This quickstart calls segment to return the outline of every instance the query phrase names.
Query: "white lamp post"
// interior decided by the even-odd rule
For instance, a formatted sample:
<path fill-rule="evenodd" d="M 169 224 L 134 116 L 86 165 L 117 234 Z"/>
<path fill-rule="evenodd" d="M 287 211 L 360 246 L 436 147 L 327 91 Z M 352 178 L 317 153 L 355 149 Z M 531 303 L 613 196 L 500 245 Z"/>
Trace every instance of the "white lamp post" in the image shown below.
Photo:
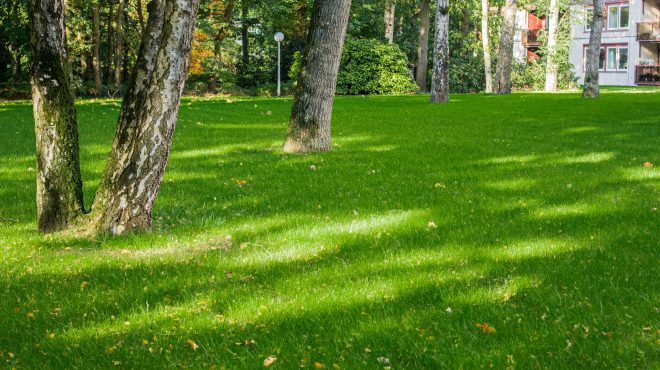
<path fill-rule="evenodd" d="M 281 43 L 284 39 L 284 34 L 281 32 L 277 32 L 274 36 L 275 41 L 278 43 L 278 62 L 277 73 L 278 77 L 277 96 L 281 96 Z"/>

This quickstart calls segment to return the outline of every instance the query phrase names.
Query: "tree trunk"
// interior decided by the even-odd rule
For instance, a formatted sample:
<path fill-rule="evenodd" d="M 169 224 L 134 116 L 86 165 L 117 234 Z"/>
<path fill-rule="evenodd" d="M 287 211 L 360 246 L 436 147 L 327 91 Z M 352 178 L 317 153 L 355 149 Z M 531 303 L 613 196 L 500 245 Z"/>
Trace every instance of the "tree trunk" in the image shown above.
<path fill-rule="evenodd" d="M 497 94 L 507 94 L 511 93 L 511 75 L 513 59 L 514 36 L 515 30 L 515 17 L 517 9 L 517 0 L 506 0 L 506 4 L 504 12 L 504 22 L 501 30 L 500 43 L 496 75 L 496 86 L 495 86 Z"/>
<path fill-rule="evenodd" d="M 241 0 L 241 33 L 242 59 L 243 69 L 249 65 L 249 25 L 247 20 L 249 13 L 248 6 L 246 0 Z"/>
<path fill-rule="evenodd" d="M 33 111 L 35 123 L 37 170 L 37 197 L 38 227 L 41 232 L 60 230 L 68 226 L 84 211 L 83 202 L 82 183 L 79 160 L 79 150 L 76 114 L 70 80 L 65 42 L 64 6 L 61 0 L 31 0 L 32 31 L 32 62 L 31 75 Z"/>
<path fill-rule="evenodd" d="M 327 151 L 331 149 L 331 115 L 340 61 L 350 12 L 351 0 L 315 0 L 313 5 L 312 16 L 297 89 L 295 95 L 288 130 L 283 149 L 286 152 L 296 152 Z"/>
<path fill-rule="evenodd" d="M 396 0 L 385 0 L 384 18 L 385 32 L 385 38 L 388 43 L 392 44 L 394 40 L 395 13 L 396 4 Z"/>
<path fill-rule="evenodd" d="M 114 84 L 116 89 L 120 89 L 121 80 L 121 76 L 123 53 L 123 32 L 124 8 L 125 0 L 119 0 L 118 8 L 116 16 L 115 42 L 114 63 Z"/>
<path fill-rule="evenodd" d="M 482 31 L 482 43 L 484 62 L 484 66 L 485 80 L 486 86 L 485 91 L 488 95 L 493 92 L 492 79 L 491 55 L 490 46 L 489 19 L 489 0 L 482 0 L 482 21 L 481 25 Z"/>
<path fill-rule="evenodd" d="M 437 0 L 437 4 L 435 22 L 436 29 L 435 34 L 434 59 L 431 92 L 431 102 L 434 103 L 448 102 L 449 98 L 449 80 L 448 76 L 449 56 L 449 42 L 448 38 L 449 20 L 449 0 Z"/>
<path fill-rule="evenodd" d="M 93 33 L 92 37 L 93 41 L 92 66 L 93 70 L 93 79 L 96 91 L 95 95 L 98 95 L 101 89 L 101 85 L 100 48 L 100 15 L 99 6 L 97 2 L 92 6 L 92 21 Z"/>
<path fill-rule="evenodd" d="M 151 226 L 152 208 L 159 189 L 167 162 L 189 61 L 199 0 L 151 0 L 149 7 L 149 18 L 129 89 L 124 99 L 110 155 L 93 204 L 90 220 L 92 228 L 116 235 L 131 231 L 148 230 Z"/>
<path fill-rule="evenodd" d="M 296 7 L 295 30 L 295 36 L 303 41 L 307 33 L 308 17 L 308 0 L 297 0 Z"/>
<path fill-rule="evenodd" d="M 587 59 L 584 84 L 584 88 L 582 96 L 586 98 L 593 98 L 599 96 L 599 60 L 604 19 L 603 13 L 604 9 L 604 0 L 593 0 L 593 18 L 591 22 L 591 30 L 590 34 L 589 47 L 587 51 Z"/>
<path fill-rule="evenodd" d="M 113 32 L 114 34 L 113 25 L 114 0 L 109 0 L 108 5 L 109 6 L 107 22 L 107 61 L 105 79 L 106 84 L 110 84 L 112 74 L 113 70 L 112 68 L 113 64 L 113 51 L 114 47 L 113 40 Z"/>
<path fill-rule="evenodd" d="M 233 16 L 234 0 L 230 0 L 226 2 L 223 13 L 221 24 L 218 28 L 218 30 L 214 38 L 214 55 L 217 62 L 221 62 L 222 58 L 222 44 L 226 37 L 227 33 L 226 29 L 231 23 Z M 211 76 L 209 83 L 208 91 L 214 93 L 217 88 L 217 82 L 219 78 L 217 71 L 214 71 Z"/>
<path fill-rule="evenodd" d="M 559 7 L 558 0 L 550 0 L 550 5 L 548 17 L 549 24 L 548 31 L 548 41 L 547 52 L 546 69 L 545 92 L 557 92 L 557 86 L 558 71 L 557 64 L 557 38 L 559 15 Z"/>
<path fill-rule="evenodd" d="M 463 9 L 462 14 L 463 12 L 462 31 L 462 35 L 464 39 L 468 36 L 470 29 L 471 25 L 471 21 L 470 19 L 471 13 L 470 9 L 467 7 Z"/>
<path fill-rule="evenodd" d="M 416 80 L 421 92 L 427 92 L 428 90 L 427 82 L 428 66 L 428 52 L 429 28 L 430 24 L 429 17 L 429 0 L 420 0 L 420 18 L 419 35 L 417 52 L 418 58 L 416 76 Z"/>
<path fill-rule="evenodd" d="M 143 11 L 142 0 L 137 0 L 136 6 L 137 10 L 138 20 L 140 28 L 140 32 L 142 36 L 143 35 L 145 31 L 145 25 Z"/>

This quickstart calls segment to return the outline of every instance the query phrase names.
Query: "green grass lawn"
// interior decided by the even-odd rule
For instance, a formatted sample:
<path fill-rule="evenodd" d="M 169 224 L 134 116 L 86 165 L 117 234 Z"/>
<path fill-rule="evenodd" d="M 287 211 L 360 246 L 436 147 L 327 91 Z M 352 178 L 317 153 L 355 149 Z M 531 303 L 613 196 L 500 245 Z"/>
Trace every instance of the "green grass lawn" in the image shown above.
<path fill-rule="evenodd" d="M 170 161 L 154 212 L 154 232 L 145 235 L 76 239 L 39 235 L 36 231 L 34 136 L 31 108 L 27 101 L 0 105 L 0 368 L 262 368 L 266 357 L 277 357 L 271 369 L 441 368 L 660 368 L 659 221 L 660 210 L 660 90 L 627 91 L 607 90 L 599 100 L 581 100 L 578 94 L 454 95 L 449 105 L 428 105 L 426 96 L 380 97 L 338 97 L 333 118 L 334 152 L 310 155 L 284 155 L 281 150 L 291 99 L 195 99 L 183 101 Z M 87 204 L 91 202 L 114 131 L 120 102 L 103 100 L 79 102 L 81 157 Z"/>

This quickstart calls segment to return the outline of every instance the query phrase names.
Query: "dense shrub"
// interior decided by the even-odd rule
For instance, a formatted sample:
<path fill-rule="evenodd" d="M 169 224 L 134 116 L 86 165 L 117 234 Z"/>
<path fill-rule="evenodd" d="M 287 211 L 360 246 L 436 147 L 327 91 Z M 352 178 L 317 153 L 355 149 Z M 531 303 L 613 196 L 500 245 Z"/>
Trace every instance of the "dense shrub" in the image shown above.
<path fill-rule="evenodd" d="M 376 40 L 360 39 L 346 41 L 342 56 L 337 85 L 337 93 L 344 95 L 369 94 L 405 94 L 418 92 L 418 88 L 407 65 L 407 60 L 405 55 L 398 46 L 386 44 Z"/>
<path fill-rule="evenodd" d="M 513 89 L 517 91 L 541 91 L 545 89 L 546 69 L 546 63 L 542 60 L 537 61 L 521 62 L 514 62 L 511 79 Z M 575 88 L 577 79 L 572 70 L 572 66 L 568 63 L 560 63 L 558 67 L 558 88 L 561 90 Z"/>

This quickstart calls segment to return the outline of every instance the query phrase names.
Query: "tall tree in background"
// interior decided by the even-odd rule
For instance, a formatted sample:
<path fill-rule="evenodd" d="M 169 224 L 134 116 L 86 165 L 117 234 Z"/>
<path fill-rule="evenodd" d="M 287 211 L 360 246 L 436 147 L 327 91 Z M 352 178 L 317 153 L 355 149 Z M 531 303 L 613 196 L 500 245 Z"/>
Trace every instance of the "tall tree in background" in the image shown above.
<path fill-rule="evenodd" d="M 247 67 L 249 63 L 249 25 L 248 19 L 249 13 L 249 7 L 248 0 L 241 0 L 241 36 L 242 56 L 242 60 L 243 68 Z"/>
<path fill-rule="evenodd" d="M 31 33 L 32 55 L 31 77 L 33 108 L 36 138 L 37 176 L 37 218 L 39 231 L 48 232 L 63 229 L 83 213 L 83 202 L 82 181 L 80 169 L 77 121 L 65 46 L 64 3 L 57 0 L 31 0 L 32 29 Z"/>
<path fill-rule="evenodd" d="M 602 32 L 604 25 L 604 0 L 593 0 L 593 13 L 592 18 L 590 21 L 591 29 L 590 33 L 589 46 L 587 50 L 587 58 L 583 93 L 582 96 L 586 98 L 593 98 L 599 96 L 599 62 L 602 36 Z"/>
<path fill-rule="evenodd" d="M 113 53 L 115 45 L 114 46 L 113 39 L 114 29 L 113 25 L 114 13 L 114 0 L 108 0 L 108 10 L 107 25 L 106 29 L 107 35 L 106 47 L 107 53 L 107 60 L 105 76 L 105 80 L 106 84 L 110 84 L 113 73 Z"/>
<path fill-rule="evenodd" d="M 429 16 L 429 6 L 430 8 L 429 0 L 420 0 L 420 5 L 419 22 L 420 20 L 417 51 L 417 60 L 416 81 L 422 93 L 428 91 L 427 81 L 428 55 L 428 46 L 430 21 Z"/>
<path fill-rule="evenodd" d="M 548 11 L 548 36 L 547 47 L 546 68 L 545 91 L 548 92 L 556 92 L 557 90 L 558 69 L 557 62 L 557 43 L 559 15 L 559 0 L 550 0 L 550 5 Z"/>
<path fill-rule="evenodd" d="M 432 80 L 431 93 L 431 103 L 447 102 L 449 99 L 449 76 L 448 72 L 449 62 L 449 37 L 448 33 L 449 27 L 449 15 L 450 9 L 449 4 L 449 0 L 437 0 L 436 8 L 435 25 L 434 59 Z"/>
<path fill-rule="evenodd" d="M 116 16 L 115 44 L 114 59 L 114 80 L 115 88 L 119 88 L 121 83 L 121 72 L 123 61 L 124 37 L 124 22 L 125 0 L 119 0 L 118 9 Z"/>
<path fill-rule="evenodd" d="M 517 0 L 506 0 L 503 24 L 501 30 L 500 43 L 496 73 L 496 84 L 495 88 L 497 94 L 507 94 L 511 93 L 511 77 L 513 58 L 514 37 L 515 29 L 515 19 L 517 8 Z"/>
<path fill-rule="evenodd" d="M 491 59 L 490 42 L 489 19 L 489 0 L 482 0 L 481 3 L 482 18 L 481 23 L 482 43 L 484 63 L 485 85 L 485 91 L 488 95 L 493 92 L 492 72 Z"/>
<path fill-rule="evenodd" d="M 327 151 L 331 149 L 331 117 L 338 72 L 349 16 L 351 4 L 351 0 L 314 0 L 312 15 L 297 88 L 295 94 L 292 110 L 287 133 L 283 148 L 285 152 L 295 153 L 319 151 Z"/>
<path fill-rule="evenodd" d="M 168 158 L 189 59 L 199 0 L 152 0 L 147 24 L 129 90 L 124 99 L 112 148 L 90 214 L 80 218 L 83 210 L 79 160 L 77 124 L 64 43 L 65 34 L 63 1 L 58 0 L 32 0 L 32 25 L 33 64 L 32 71 L 33 97 L 37 152 L 37 195 L 39 230 L 54 231 L 80 222 L 86 229 L 119 234 L 133 230 L 145 230 L 151 227 L 151 213 Z"/>
<path fill-rule="evenodd" d="M 100 54 L 100 47 L 101 42 L 100 29 L 100 11 L 99 7 L 98 0 L 95 0 L 92 6 L 92 46 L 93 50 L 92 54 L 92 58 L 93 80 L 95 88 L 95 94 L 99 93 L 101 89 L 101 77 Z"/>
<path fill-rule="evenodd" d="M 394 40 L 395 16 L 396 0 L 385 0 L 384 14 L 385 36 L 386 41 L 390 44 L 392 44 Z"/>

